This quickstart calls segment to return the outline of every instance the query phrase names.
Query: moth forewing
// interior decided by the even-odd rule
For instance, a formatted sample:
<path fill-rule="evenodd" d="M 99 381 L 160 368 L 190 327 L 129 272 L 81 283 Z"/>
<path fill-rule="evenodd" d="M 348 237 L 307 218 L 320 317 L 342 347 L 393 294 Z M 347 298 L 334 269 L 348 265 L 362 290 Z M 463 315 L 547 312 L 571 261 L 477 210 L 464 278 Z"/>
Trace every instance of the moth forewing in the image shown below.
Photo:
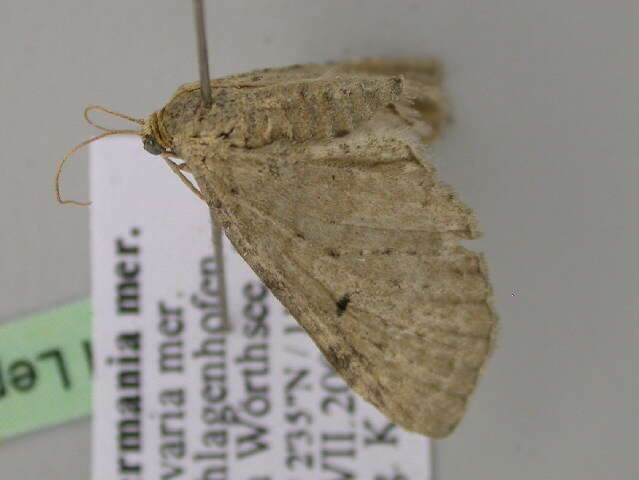
<path fill-rule="evenodd" d="M 195 85 L 182 87 L 165 107 L 147 120 L 148 131 L 157 132 L 154 140 L 186 163 L 208 205 L 236 249 L 308 333 L 338 373 L 356 391 L 401 427 L 434 437 L 447 436 L 459 422 L 493 344 L 497 319 L 490 303 L 491 291 L 482 257 L 458 245 L 460 240 L 478 237 L 475 218 L 450 187 L 437 180 L 433 166 L 423 154 L 423 143 L 435 137 L 447 114 L 436 63 L 413 60 L 377 59 L 264 71 L 212 81 L 213 107 L 203 110 Z"/>

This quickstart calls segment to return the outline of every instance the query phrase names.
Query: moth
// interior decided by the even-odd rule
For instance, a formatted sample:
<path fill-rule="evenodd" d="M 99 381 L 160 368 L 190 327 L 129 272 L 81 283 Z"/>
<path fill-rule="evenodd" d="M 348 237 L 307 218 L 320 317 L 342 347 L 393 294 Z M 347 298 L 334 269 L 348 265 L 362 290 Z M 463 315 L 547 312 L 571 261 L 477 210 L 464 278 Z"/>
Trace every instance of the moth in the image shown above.
<path fill-rule="evenodd" d="M 436 62 L 418 59 L 388 58 L 353 60 L 328 64 L 311 64 L 259 71 L 211 80 L 213 106 L 203 107 L 198 83 L 182 85 L 163 108 L 137 121 L 146 151 L 163 156 L 171 168 L 209 207 L 219 225 L 240 254 L 315 342 L 330 364 L 354 391 L 378 408 L 391 421 L 408 430 L 436 438 L 450 434 L 460 420 L 495 341 L 497 323 L 484 257 L 461 246 L 460 240 L 478 238 L 477 220 L 452 189 L 439 180 L 425 148 L 436 138 L 447 120 L 448 109 L 441 85 L 440 67 Z M 129 131 L 110 131 L 95 138 Z M 196 186 L 184 174 L 193 175 Z"/>

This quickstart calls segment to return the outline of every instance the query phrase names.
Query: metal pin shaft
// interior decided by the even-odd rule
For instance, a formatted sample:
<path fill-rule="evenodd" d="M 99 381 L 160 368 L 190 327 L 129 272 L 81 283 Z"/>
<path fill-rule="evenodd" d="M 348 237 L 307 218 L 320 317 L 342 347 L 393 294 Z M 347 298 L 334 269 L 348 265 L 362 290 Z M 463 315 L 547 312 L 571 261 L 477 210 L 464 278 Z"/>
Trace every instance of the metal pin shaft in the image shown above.
<path fill-rule="evenodd" d="M 206 108 L 210 108 L 212 104 L 209 67 L 205 27 L 205 20 L 203 0 L 193 0 L 194 13 L 197 41 L 199 72 L 200 76 L 202 104 Z M 230 325 L 228 316 L 223 250 L 223 236 L 221 228 L 216 223 L 216 219 L 211 211 L 211 228 L 218 282 L 220 315 L 226 331 L 230 331 Z"/>
<path fill-rule="evenodd" d="M 220 317 L 224 326 L 224 331 L 230 332 L 231 328 L 228 314 L 225 275 L 225 271 L 223 251 L 223 238 L 222 229 L 217 225 L 215 217 L 212 211 L 210 212 L 211 228 L 215 260 L 217 274 L 219 298 Z"/>
<path fill-rule="evenodd" d="M 201 87 L 201 94 L 203 105 L 208 108 L 212 103 L 208 57 L 205 27 L 205 21 L 203 0 L 193 0 L 194 14 L 196 30 L 198 55 L 199 71 Z"/>

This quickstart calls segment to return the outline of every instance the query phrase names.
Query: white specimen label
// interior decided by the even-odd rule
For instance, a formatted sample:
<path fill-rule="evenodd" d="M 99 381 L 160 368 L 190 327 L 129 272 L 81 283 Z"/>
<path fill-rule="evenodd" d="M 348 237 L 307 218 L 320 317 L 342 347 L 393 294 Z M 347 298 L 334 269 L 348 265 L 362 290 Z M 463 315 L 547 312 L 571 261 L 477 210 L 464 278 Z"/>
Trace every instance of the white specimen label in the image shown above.
<path fill-rule="evenodd" d="M 178 180 L 161 159 L 145 152 L 138 137 L 106 139 L 91 146 L 91 192 L 93 333 L 95 366 L 93 432 L 93 480 L 183 479 L 204 480 L 424 480 L 430 479 L 429 440 L 392 425 L 370 405 L 349 390 L 324 359 L 317 348 L 227 241 L 224 245 L 229 325 L 227 330 L 221 319 L 217 266 L 212 249 L 208 208 Z"/>

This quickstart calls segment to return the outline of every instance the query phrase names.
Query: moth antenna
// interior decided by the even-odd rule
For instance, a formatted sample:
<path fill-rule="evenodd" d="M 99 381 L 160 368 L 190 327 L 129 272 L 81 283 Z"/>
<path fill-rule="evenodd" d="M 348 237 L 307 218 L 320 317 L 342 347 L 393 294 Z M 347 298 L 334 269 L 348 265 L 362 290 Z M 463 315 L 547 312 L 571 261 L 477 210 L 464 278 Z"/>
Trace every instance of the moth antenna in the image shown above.
<path fill-rule="evenodd" d="M 206 203 L 206 200 L 203 195 L 193 184 L 182 172 L 182 166 L 177 164 L 170 159 L 165 153 L 164 155 L 161 155 L 167 164 L 186 186 L 199 198 Z"/>
<path fill-rule="evenodd" d="M 89 117 L 89 113 L 94 110 L 97 110 L 111 115 L 120 118 L 133 122 L 140 125 L 144 125 L 144 120 L 135 118 L 113 111 L 101 106 L 97 105 L 93 105 L 85 108 L 84 113 L 84 117 L 87 123 L 94 127 L 106 132 L 112 132 L 113 130 L 102 126 L 92 121 Z"/>
<path fill-rule="evenodd" d="M 93 137 L 75 146 L 65 154 L 56 171 L 54 184 L 57 200 L 60 204 L 71 204 L 81 206 L 89 206 L 92 202 L 80 202 L 73 200 L 63 200 L 61 196 L 60 181 L 62 172 L 68 159 L 80 149 L 93 142 L 108 136 L 117 135 L 140 135 L 139 132 L 131 130 L 111 130 Z"/>

